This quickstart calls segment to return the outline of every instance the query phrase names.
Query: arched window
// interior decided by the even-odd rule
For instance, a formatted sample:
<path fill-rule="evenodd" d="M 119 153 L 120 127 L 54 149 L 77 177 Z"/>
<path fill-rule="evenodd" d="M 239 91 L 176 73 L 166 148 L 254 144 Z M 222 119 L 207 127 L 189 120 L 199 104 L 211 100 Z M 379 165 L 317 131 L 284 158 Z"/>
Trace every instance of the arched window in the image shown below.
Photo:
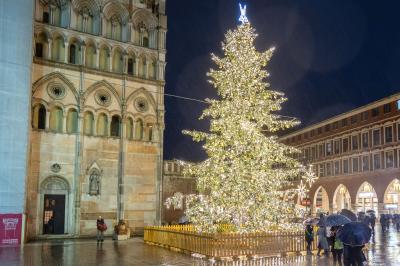
<path fill-rule="evenodd" d="M 143 78 L 146 78 L 147 74 L 147 64 L 145 56 L 144 58 L 143 56 L 140 60 L 139 72 L 139 76 Z"/>
<path fill-rule="evenodd" d="M 69 63 L 74 64 L 78 64 L 78 50 L 76 45 L 75 44 L 71 44 L 69 47 Z"/>
<path fill-rule="evenodd" d="M 153 124 L 147 124 L 146 127 L 146 139 L 149 141 L 153 141 Z"/>
<path fill-rule="evenodd" d="M 55 107 L 51 110 L 50 115 L 50 130 L 61 133 L 63 129 L 63 112 L 61 108 L 59 107 Z"/>
<path fill-rule="evenodd" d="M 122 54 L 120 50 L 116 49 L 114 52 L 113 57 L 113 71 L 118 73 L 122 73 L 123 71 L 123 59 Z"/>
<path fill-rule="evenodd" d="M 113 115 L 111 121 L 111 136 L 115 137 L 119 137 L 120 135 L 120 117 L 117 115 Z"/>
<path fill-rule="evenodd" d="M 132 139 L 133 137 L 133 122 L 132 118 L 128 117 L 126 123 L 126 138 L 128 139 Z"/>
<path fill-rule="evenodd" d="M 142 140 L 143 138 L 143 121 L 141 119 L 137 119 L 135 123 L 135 139 L 138 140 Z"/>
<path fill-rule="evenodd" d="M 33 108 L 32 127 L 36 129 L 45 129 L 46 125 L 46 109 L 42 104 L 38 104 Z"/>
<path fill-rule="evenodd" d="M 156 79 L 156 60 L 152 60 L 152 61 L 149 67 L 149 77 L 152 79 Z"/>
<path fill-rule="evenodd" d="M 144 47 L 149 47 L 149 39 L 146 35 L 145 37 L 144 35 L 143 40 L 142 42 Z"/>
<path fill-rule="evenodd" d="M 95 68 L 96 66 L 96 50 L 94 46 L 92 45 L 88 45 L 85 50 L 85 65 L 86 67 Z"/>
<path fill-rule="evenodd" d="M 51 13 L 50 13 L 52 21 L 51 22 L 52 24 L 57 26 L 61 26 L 61 22 L 62 18 L 61 13 L 62 15 L 61 8 L 58 6 L 52 6 L 51 9 Z"/>
<path fill-rule="evenodd" d="M 112 31 L 112 37 L 110 38 L 117 40 L 121 40 L 122 34 L 122 26 L 119 20 L 120 19 L 113 19 L 111 23 Z"/>
<path fill-rule="evenodd" d="M 57 37 L 54 41 L 53 39 L 52 50 L 52 60 L 62 62 L 64 61 L 64 55 L 65 51 L 64 46 L 64 41 L 62 37 Z"/>
<path fill-rule="evenodd" d="M 99 68 L 102 70 L 109 71 L 109 51 L 107 47 L 102 47 L 100 50 L 100 57 Z"/>
<path fill-rule="evenodd" d="M 78 121 L 78 114 L 76 110 L 74 109 L 72 109 L 68 111 L 67 120 L 67 132 L 70 133 L 77 133 Z"/>
<path fill-rule="evenodd" d="M 131 58 L 128 58 L 127 67 L 127 71 L 128 75 L 134 75 L 135 71 L 135 59 L 133 57 L 129 57 Z"/>
<path fill-rule="evenodd" d="M 83 131 L 85 135 L 93 135 L 94 133 L 94 117 L 92 113 L 93 112 L 87 111 L 84 115 L 84 131 Z"/>
<path fill-rule="evenodd" d="M 100 136 L 108 136 L 108 121 L 107 116 L 103 113 L 98 116 L 97 125 L 97 135 Z"/>
<path fill-rule="evenodd" d="M 40 33 L 36 39 L 35 46 L 35 56 L 41 58 L 46 58 L 47 56 L 48 48 L 48 44 L 47 37 L 44 33 Z"/>

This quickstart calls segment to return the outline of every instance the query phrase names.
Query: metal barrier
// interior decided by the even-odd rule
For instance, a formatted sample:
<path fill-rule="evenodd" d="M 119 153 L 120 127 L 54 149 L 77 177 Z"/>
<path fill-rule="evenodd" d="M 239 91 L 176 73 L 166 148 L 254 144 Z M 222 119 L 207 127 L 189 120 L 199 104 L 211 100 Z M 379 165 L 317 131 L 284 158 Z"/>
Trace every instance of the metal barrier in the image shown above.
<path fill-rule="evenodd" d="M 193 225 L 175 225 L 171 226 L 156 226 L 144 228 L 144 241 L 150 244 L 154 244 L 193 254 L 200 254 L 211 258 L 238 257 L 245 256 L 249 257 L 260 256 L 285 256 L 291 253 L 298 254 L 306 250 L 306 243 L 303 231 L 285 232 L 268 232 L 246 233 L 242 234 L 222 232 L 223 233 L 200 233 L 195 231 Z M 317 239 L 315 239 L 312 248 L 313 250 L 317 248 Z M 229 225 L 223 225 L 222 231 L 229 228 Z"/>

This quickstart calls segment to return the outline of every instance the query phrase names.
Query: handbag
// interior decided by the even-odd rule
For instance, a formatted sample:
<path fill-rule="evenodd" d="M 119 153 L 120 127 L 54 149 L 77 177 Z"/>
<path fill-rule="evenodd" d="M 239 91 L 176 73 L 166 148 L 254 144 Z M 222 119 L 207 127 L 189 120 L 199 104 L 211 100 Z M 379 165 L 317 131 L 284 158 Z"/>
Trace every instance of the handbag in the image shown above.
<path fill-rule="evenodd" d="M 104 223 L 98 225 L 98 230 L 102 231 L 106 231 L 107 229 L 107 225 Z"/>

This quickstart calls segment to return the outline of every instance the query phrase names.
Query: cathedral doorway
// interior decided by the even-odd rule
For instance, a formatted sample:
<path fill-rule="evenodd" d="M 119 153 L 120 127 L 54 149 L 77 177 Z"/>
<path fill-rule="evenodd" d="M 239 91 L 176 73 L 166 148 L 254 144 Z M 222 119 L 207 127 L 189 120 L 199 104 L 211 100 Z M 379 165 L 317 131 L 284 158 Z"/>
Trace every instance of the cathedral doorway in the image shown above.
<path fill-rule="evenodd" d="M 43 224 L 43 230 L 44 234 L 64 234 L 65 230 L 65 195 L 52 195 L 44 194 L 44 201 Z"/>
<path fill-rule="evenodd" d="M 65 178 L 58 176 L 52 176 L 47 178 L 41 183 L 40 192 L 40 206 L 39 215 L 40 219 L 39 228 L 41 234 L 51 235 L 64 234 L 70 234 L 72 221 L 70 221 L 71 217 L 71 205 L 69 201 L 71 200 L 69 183 Z"/>

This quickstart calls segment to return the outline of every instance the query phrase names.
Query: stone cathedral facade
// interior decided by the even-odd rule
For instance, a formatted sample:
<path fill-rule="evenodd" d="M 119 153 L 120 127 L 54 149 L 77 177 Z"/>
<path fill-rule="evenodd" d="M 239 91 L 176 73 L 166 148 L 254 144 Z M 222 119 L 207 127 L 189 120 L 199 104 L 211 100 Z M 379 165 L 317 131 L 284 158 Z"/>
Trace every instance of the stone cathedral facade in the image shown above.
<path fill-rule="evenodd" d="M 163 100 L 167 26 L 164 0 L 34 0 L 33 49 L 30 128 L 28 154 L 28 168 L 26 188 L 26 235 L 28 239 L 51 235 L 79 236 L 94 235 L 96 231 L 96 219 L 100 214 L 109 226 L 108 234 L 112 234 L 112 228 L 121 218 L 127 221 L 132 232 L 140 233 L 145 225 L 159 224 L 161 203 L 160 193 L 163 150 L 164 104 Z"/>

